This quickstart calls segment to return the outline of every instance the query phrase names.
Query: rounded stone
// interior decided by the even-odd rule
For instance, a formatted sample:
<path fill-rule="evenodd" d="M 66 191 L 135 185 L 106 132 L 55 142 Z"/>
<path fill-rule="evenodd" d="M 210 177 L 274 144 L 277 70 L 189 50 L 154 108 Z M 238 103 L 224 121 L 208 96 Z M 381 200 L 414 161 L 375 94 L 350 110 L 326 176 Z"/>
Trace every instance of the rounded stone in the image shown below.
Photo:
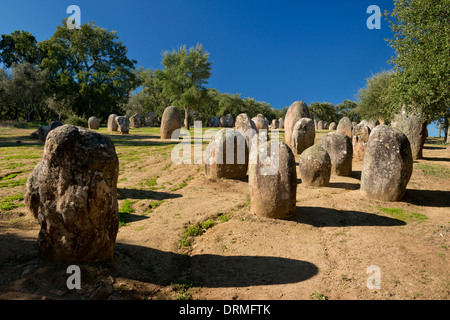
<path fill-rule="evenodd" d="M 337 126 L 336 131 L 344 134 L 350 139 L 352 139 L 352 124 L 351 120 L 347 117 L 343 117 L 339 122 Z"/>
<path fill-rule="evenodd" d="M 289 147 L 293 147 L 291 145 L 292 134 L 294 127 L 298 120 L 302 118 L 311 118 L 310 112 L 308 107 L 305 102 L 301 101 L 296 101 L 289 107 L 287 112 L 285 116 L 284 126 L 285 130 L 285 142 Z"/>
<path fill-rule="evenodd" d="M 315 136 L 315 132 L 314 121 L 309 118 L 301 118 L 295 125 L 292 133 L 291 144 L 291 148 L 295 154 L 299 155 L 305 150 L 310 147 L 314 145 Z"/>
<path fill-rule="evenodd" d="M 98 130 L 100 126 L 100 122 L 99 119 L 94 116 L 93 116 L 88 119 L 88 128 L 92 130 Z"/>
<path fill-rule="evenodd" d="M 331 173 L 331 159 L 327 151 L 318 145 L 314 145 L 305 150 L 301 155 L 299 159 L 299 173 L 302 181 L 302 185 L 306 186 L 319 187 L 327 186 L 329 184 Z"/>
<path fill-rule="evenodd" d="M 108 117 L 107 126 L 107 130 L 111 132 L 118 131 L 118 125 L 115 119 L 116 119 L 117 115 L 116 114 L 112 114 Z"/>
<path fill-rule="evenodd" d="M 70 262 L 95 262 L 109 260 L 114 256 L 114 248 L 119 222 L 117 196 L 117 181 L 119 170 L 119 164 L 114 145 L 109 138 L 94 131 L 69 125 L 65 125 L 52 130 L 48 135 L 42 159 L 34 169 L 28 179 L 24 196 L 26 205 L 35 218 L 37 218 L 41 226 L 38 238 L 39 253 L 41 257 L 46 260 Z"/>
<path fill-rule="evenodd" d="M 161 119 L 161 139 L 171 139 L 174 132 L 175 132 L 174 139 L 179 139 L 179 129 L 181 129 L 181 121 L 182 123 L 181 115 L 178 108 L 174 106 L 170 106 L 165 109 Z"/>
<path fill-rule="evenodd" d="M 352 138 L 353 154 L 353 158 L 358 161 L 362 161 L 364 158 L 364 156 L 367 145 L 371 131 L 371 130 L 368 126 L 363 123 L 360 124 L 355 126 L 354 126 L 352 130 Z"/>
<path fill-rule="evenodd" d="M 281 219 L 287 219 L 291 217 L 295 214 L 296 206 L 297 178 L 296 163 L 294 155 L 291 150 L 284 142 L 273 140 L 262 144 L 257 148 L 252 148 L 250 153 L 249 168 L 249 184 L 250 192 L 251 212 L 256 215 L 268 218 Z"/>
<path fill-rule="evenodd" d="M 352 164 L 353 150 L 351 140 L 345 134 L 337 132 L 330 132 L 323 136 L 318 143 L 319 146 L 325 149 L 328 153 L 331 159 L 332 167 L 332 174 L 339 176 L 350 176 L 352 173 Z"/>
<path fill-rule="evenodd" d="M 128 117 L 124 116 L 118 116 L 114 118 L 117 125 L 118 130 L 116 130 L 122 134 L 128 134 L 129 132 L 129 125 L 130 125 Z"/>
<path fill-rule="evenodd" d="M 370 135 L 364 158 L 361 176 L 361 188 L 360 192 L 367 198 L 385 201 L 398 201 L 402 199 L 406 191 L 406 187 L 412 174 L 413 166 L 413 159 L 409 140 L 404 133 L 397 129 L 386 125 L 379 125 L 374 129 Z"/>

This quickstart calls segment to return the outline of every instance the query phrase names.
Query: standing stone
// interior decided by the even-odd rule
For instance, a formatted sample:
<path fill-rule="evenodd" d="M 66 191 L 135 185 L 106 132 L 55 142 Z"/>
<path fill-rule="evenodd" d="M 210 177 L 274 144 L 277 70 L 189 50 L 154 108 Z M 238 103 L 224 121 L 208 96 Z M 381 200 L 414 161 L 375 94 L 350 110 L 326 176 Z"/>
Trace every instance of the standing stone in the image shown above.
<path fill-rule="evenodd" d="M 233 128 L 234 124 L 234 119 L 232 115 L 231 114 L 227 114 L 227 115 L 221 117 L 220 120 L 220 126 L 226 128 Z"/>
<path fill-rule="evenodd" d="M 63 123 L 59 121 L 53 121 L 48 125 L 49 133 L 52 130 L 57 129 L 55 128 L 59 127 L 63 125 Z"/>
<path fill-rule="evenodd" d="M 272 120 L 271 129 L 273 130 L 275 129 L 279 129 L 280 123 L 278 119 L 274 119 Z"/>
<path fill-rule="evenodd" d="M 258 131 L 255 124 L 251 118 L 245 113 L 241 113 L 243 114 L 240 114 L 236 117 L 235 128 L 237 130 L 242 134 L 244 135 L 246 140 L 249 151 L 251 149 L 251 145 L 254 137 L 257 135 Z"/>
<path fill-rule="evenodd" d="M 41 125 L 37 130 L 33 132 L 30 136 L 31 139 L 35 139 L 39 141 L 40 142 L 45 142 L 47 136 L 49 132 L 49 127 L 44 125 Z"/>
<path fill-rule="evenodd" d="M 372 132 L 374 130 L 376 126 L 380 125 L 380 121 L 377 119 L 373 119 L 369 121 L 369 127 Z"/>
<path fill-rule="evenodd" d="M 450 144 L 450 126 L 447 132 L 447 144 Z"/>
<path fill-rule="evenodd" d="M 323 136 L 319 142 L 318 145 L 323 148 L 327 151 L 331 159 L 332 167 L 332 174 L 339 176 L 350 176 L 352 173 L 352 160 L 353 152 L 352 143 L 350 139 L 345 134 L 337 132 L 330 132 Z"/>
<path fill-rule="evenodd" d="M 227 128 L 219 131 L 212 139 L 210 143 L 205 150 L 205 173 L 208 178 L 213 179 L 221 178 L 236 179 L 243 179 L 247 176 L 249 152 L 245 138 L 237 129 Z"/>
<path fill-rule="evenodd" d="M 325 129 L 324 122 L 325 121 L 321 120 L 319 122 L 318 120 L 317 126 L 317 130 L 318 130 L 320 131 Z"/>
<path fill-rule="evenodd" d="M 401 112 L 395 116 L 392 122 L 391 126 L 397 128 L 405 134 L 409 140 L 411 148 L 412 154 L 414 160 L 422 159 L 423 155 L 423 148 L 426 138 L 427 129 L 427 125 L 422 114 L 418 112 L 412 112 L 408 113 L 404 107 Z"/>
<path fill-rule="evenodd" d="M 284 125 L 284 118 L 280 118 L 279 121 L 279 129 L 284 129 L 285 128 Z"/>
<path fill-rule="evenodd" d="M 118 125 L 116 121 L 117 114 L 112 114 L 108 117 L 107 126 L 107 130 L 111 132 L 118 131 Z"/>
<path fill-rule="evenodd" d="M 129 132 L 129 121 L 128 117 L 124 116 L 118 116 L 114 118 L 117 125 L 118 131 L 119 132 L 122 134 L 128 134 Z"/>
<path fill-rule="evenodd" d="M 155 126 L 155 122 L 156 114 L 154 112 L 150 112 L 145 115 L 144 124 L 147 127 L 151 127 Z"/>
<path fill-rule="evenodd" d="M 303 118 L 296 122 L 293 130 L 291 144 L 291 148 L 295 154 L 299 155 L 305 150 L 310 147 L 314 145 L 315 136 L 315 132 L 314 123 L 312 119 L 308 118 Z"/>
<path fill-rule="evenodd" d="M 273 140 L 262 144 L 257 148 L 253 148 L 250 153 L 249 176 L 250 199 L 251 205 L 251 212 L 256 215 L 269 218 L 282 219 L 287 219 L 295 215 L 296 205 L 297 179 L 296 163 L 294 155 L 291 150 L 284 142 Z"/>
<path fill-rule="evenodd" d="M 88 119 L 88 128 L 92 130 L 98 130 L 100 126 L 100 123 L 99 119 L 94 116 Z"/>
<path fill-rule="evenodd" d="M 164 111 L 161 121 L 161 139 L 170 139 L 172 138 L 172 134 L 177 130 L 181 129 L 181 121 L 182 123 L 181 115 L 179 111 L 176 107 L 172 106 L 168 106 Z M 176 139 L 180 138 L 179 137 L 179 130 L 177 135 L 176 133 L 174 137 Z"/>
<path fill-rule="evenodd" d="M 352 139 L 352 124 L 351 120 L 347 117 L 343 117 L 339 122 L 337 127 L 336 132 L 339 132 L 344 134 L 350 139 Z"/>
<path fill-rule="evenodd" d="M 130 126 L 132 128 L 140 128 L 141 126 L 141 117 L 137 114 L 135 114 L 129 118 Z"/>
<path fill-rule="evenodd" d="M 219 127 L 220 125 L 220 119 L 216 116 L 214 117 L 209 119 L 207 123 L 207 126 L 210 127 Z"/>
<path fill-rule="evenodd" d="M 337 129 L 336 123 L 334 122 L 332 122 L 329 126 L 329 130 L 333 130 L 333 131 Z"/>
<path fill-rule="evenodd" d="M 302 180 L 302 185 L 306 186 L 319 187 L 327 186 L 329 184 L 332 166 L 330 157 L 326 150 L 321 147 L 317 145 L 314 145 L 305 150 L 301 155 L 299 159 L 299 170 L 300 176 Z"/>
<path fill-rule="evenodd" d="M 352 132 L 352 138 L 353 154 L 353 158 L 358 161 L 362 161 L 364 158 L 364 156 L 369 139 L 370 133 L 371 133 L 371 129 L 367 126 L 365 124 L 361 123 L 361 124 L 354 126 Z"/>
<path fill-rule="evenodd" d="M 298 120 L 302 118 L 311 118 L 309 109 L 305 102 L 301 101 L 296 101 L 289 107 L 285 117 L 284 127 L 285 129 L 285 142 L 289 147 L 293 147 L 291 145 L 292 134 L 294 127 Z"/>
<path fill-rule="evenodd" d="M 374 129 L 369 138 L 364 159 L 361 176 L 361 193 L 367 198 L 385 201 L 398 201 L 402 199 L 404 195 L 413 170 L 413 161 L 410 144 L 408 139 L 404 133 L 397 129 L 386 125 L 379 125 Z"/>
<path fill-rule="evenodd" d="M 115 241 L 119 223 L 117 193 L 117 182 L 119 170 L 119 164 L 114 145 L 108 137 L 86 129 L 68 125 L 64 125 L 50 132 L 47 139 L 42 159 L 34 169 L 27 182 L 24 198 L 26 204 L 30 211 L 39 221 L 41 228 L 38 239 L 40 257 L 46 260 L 70 262 L 98 262 L 113 259 Z"/>
<path fill-rule="evenodd" d="M 252 118 L 253 123 L 254 122 L 258 132 L 261 130 L 268 130 L 268 123 L 267 123 L 265 118 L 262 114 L 258 114 L 257 116 Z"/>
<path fill-rule="evenodd" d="M 316 131 L 318 130 L 318 123 L 316 119 L 314 119 L 314 123 Z"/>

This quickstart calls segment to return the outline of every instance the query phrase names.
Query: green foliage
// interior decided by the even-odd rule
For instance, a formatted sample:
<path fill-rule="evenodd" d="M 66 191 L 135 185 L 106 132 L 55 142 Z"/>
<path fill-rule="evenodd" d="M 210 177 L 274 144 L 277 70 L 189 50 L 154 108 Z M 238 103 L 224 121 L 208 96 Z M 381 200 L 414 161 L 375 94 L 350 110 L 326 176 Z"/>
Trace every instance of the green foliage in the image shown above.
<path fill-rule="evenodd" d="M 377 119 L 391 120 L 394 115 L 396 110 L 398 110 L 395 106 L 392 96 L 392 89 L 391 84 L 396 74 L 390 71 L 386 71 L 374 75 L 365 81 L 367 81 L 366 87 L 359 90 L 358 95 L 358 105 L 361 118 L 368 120 Z"/>
<path fill-rule="evenodd" d="M 333 104 L 326 102 L 314 102 L 309 105 L 309 109 L 313 116 L 315 120 L 320 121 L 318 120 L 322 120 L 330 124 L 331 123 L 333 122 L 338 123 L 340 117 L 337 111 L 337 110 Z"/>
<path fill-rule="evenodd" d="M 12 67 L 14 63 L 17 64 L 25 62 L 35 65 L 40 63 L 41 57 L 40 49 L 39 49 L 37 41 L 33 35 L 29 32 L 17 30 L 10 34 L 11 35 L 4 34 L 1 36 L 0 45 L 0 63 L 2 63 L 8 68 Z"/>
<path fill-rule="evenodd" d="M 88 128 L 88 122 L 84 117 L 80 117 L 76 115 L 70 115 L 65 121 L 64 120 L 65 124 L 70 124 L 76 126 Z"/>
<path fill-rule="evenodd" d="M 337 112 L 339 114 L 340 118 L 345 117 L 347 117 L 353 122 L 359 123 L 362 119 L 359 113 L 359 107 L 357 102 L 350 100 L 346 100 L 336 106 Z"/>
<path fill-rule="evenodd" d="M 137 87 L 138 83 L 133 69 L 136 62 L 127 58 L 127 49 L 118 38 L 116 31 L 108 31 L 91 23 L 82 25 L 80 29 L 68 29 L 64 20 L 58 27 L 51 38 L 39 43 L 43 57 L 41 66 L 49 73 L 47 85 L 49 91 L 57 101 L 65 99 L 71 102 L 71 109 L 77 116 L 88 118 L 93 115 L 100 119 L 106 119 L 110 113 L 118 113 L 120 105 L 127 101 L 129 93 Z"/>
<path fill-rule="evenodd" d="M 418 108 L 430 121 L 443 117 L 447 118 L 447 128 L 450 114 L 450 47 L 449 43 L 450 35 L 450 25 L 449 21 L 450 7 L 448 0 L 439 1 L 433 0 L 394 0 L 394 9 L 391 13 L 386 12 L 385 16 L 389 20 L 394 36 L 389 41 L 390 46 L 395 50 L 396 54 L 392 61 L 397 75 L 393 80 L 392 87 L 392 92 L 398 107 L 404 104 L 408 107 Z"/>

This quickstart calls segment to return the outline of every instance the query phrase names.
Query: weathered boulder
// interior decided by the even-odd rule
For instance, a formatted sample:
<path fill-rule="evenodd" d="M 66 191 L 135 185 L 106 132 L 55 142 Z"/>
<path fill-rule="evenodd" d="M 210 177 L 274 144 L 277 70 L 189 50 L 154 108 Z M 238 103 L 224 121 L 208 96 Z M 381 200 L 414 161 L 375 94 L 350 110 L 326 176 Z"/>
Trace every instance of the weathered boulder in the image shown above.
<path fill-rule="evenodd" d="M 267 119 L 261 114 L 256 115 L 258 116 L 252 118 L 251 120 L 254 122 L 258 132 L 261 130 L 269 130 L 268 123 Z"/>
<path fill-rule="evenodd" d="M 310 147 L 314 145 L 315 135 L 314 121 L 309 118 L 300 118 L 295 125 L 292 133 L 291 144 L 291 148 L 294 154 L 300 155 L 303 151 Z"/>
<path fill-rule="evenodd" d="M 279 121 L 279 129 L 284 129 L 284 118 L 280 118 Z"/>
<path fill-rule="evenodd" d="M 156 114 L 154 112 L 150 112 L 145 115 L 144 124 L 144 126 L 148 127 L 152 127 L 156 125 L 155 124 Z"/>
<path fill-rule="evenodd" d="M 325 130 L 325 124 L 323 120 L 319 120 L 317 123 L 317 130 Z"/>
<path fill-rule="evenodd" d="M 255 124 L 251 118 L 245 113 L 241 113 L 243 114 L 239 114 L 236 118 L 235 125 L 235 129 L 245 136 L 245 137 L 249 151 L 251 148 L 251 144 L 255 135 L 257 135 L 258 131 Z"/>
<path fill-rule="evenodd" d="M 98 130 L 100 126 L 100 122 L 98 118 L 94 116 L 93 116 L 88 119 L 88 128 L 92 130 Z"/>
<path fill-rule="evenodd" d="M 379 125 L 374 129 L 370 135 L 368 144 L 366 149 L 361 176 L 361 193 L 367 198 L 385 201 L 398 201 L 402 199 L 404 195 L 413 170 L 413 159 L 409 140 L 404 133 L 397 129 L 386 125 Z"/>
<path fill-rule="evenodd" d="M 332 122 L 329 126 L 329 130 L 333 130 L 333 131 L 337 129 L 337 126 L 335 122 Z"/>
<path fill-rule="evenodd" d="M 30 138 L 35 139 L 41 142 L 45 142 L 49 130 L 48 126 L 42 125 L 39 128 L 30 135 Z"/>
<path fill-rule="evenodd" d="M 345 134 L 338 132 L 330 132 L 323 136 L 318 143 L 319 146 L 325 149 L 328 153 L 331 159 L 332 167 L 332 174 L 340 176 L 350 176 L 352 173 L 352 160 L 353 152 L 352 143 L 350 139 Z"/>
<path fill-rule="evenodd" d="M 212 139 L 210 143 L 205 150 L 205 173 L 207 178 L 214 179 L 220 178 L 235 179 L 243 179 L 247 176 L 249 153 L 247 145 L 244 135 L 235 129 L 230 128 L 226 128 L 220 130 Z"/>
<path fill-rule="evenodd" d="M 256 215 L 269 218 L 282 219 L 287 219 L 295 215 L 296 205 L 297 179 L 296 163 L 294 155 L 291 150 L 284 142 L 273 140 L 262 144 L 257 148 L 252 148 L 250 153 L 249 168 L 249 186 L 250 192 L 251 212 Z"/>
<path fill-rule="evenodd" d="M 219 127 L 220 125 L 220 120 L 216 115 L 215 117 L 208 119 L 207 126 L 210 127 Z"/>
<path fill-rule="evenodd" d="M 38 220 L 41 226 L 38 238 L 39 252 L 41 257 L 46 260 L 70 262 L 95 262 L 108 260 L 113 258 L 115 242 L 119 223 L 117 193 L 117 181 L 119 170 L 119 164 L 114 145 L 108 137 L 86 129 L 69 125 L 65 125 L 53 130 L 49 133 L 44 149 L 43 158 L 33 170 L 27 182 L 24 198 L 26 204 L 30 211 Z"/>
<path fill-rule="evenodd" d="M 129 132 L 129 125 L 130 125 L 128 117 L 124 116 L 118 116 L 114 118 L 117 125 L 117 131 L 121 133 L 122 134 L 128 134 Z"/>
<path fill-rule="evenodd" d="M 136 114 L 135 114 L 129 118 L 130 126 L 132 128 L 140 128 L 141 126 L 141 119 L 140 115 Z"/>
<path fill-rule="evenodd" d="M 354 126 L 352 130 L 352 138 L 353 154 L 353 158 L 358 161 L 362 161 L 364 158 L 364 156 L 367 145 L 371 131 L 371 130 L 368 126 L 363 123 L 360 124 L 355 126 Z"/>
<path fill-rule="evenodd" d="M 380 121 L 377 119 L 370 119 L 372 120 L 368 121 L 368 125 L 371 131 L 373 131 L 374 130 L 376 126 L 380 125 Z"/>
<path fill-rule="evenodd" d="M 231 114 L 227 114 L 227 115 L 221 117 L 220 120 L 220 126 L 226 128 L 233 128 L 234 124 L 234 119 L 232 115 Z"/>
<path fill-rule="evenodd" d="M 275 129 L 279 129 L 280 123 L 278 119 L 273 119 L 271 125 L 271 129 L 273 130 Z"/>
<path fill-rule="evenodd" d="M 112 114 L 108 117 L 107 126 L 107 130 L 111 132 L 118 131 L 118 125 L 116 121 L 117 114 Z"/>
<path fill-rule="evenodd" d="M 59 121 L 53 121 L 48 125 L 49 133 L 52 129 L 53 130 L 58 127 L 63 125 L 63 123 Z"/>
<path fill-rule="evenodd" d="M 181 121 L 182 123 L 181 115 L 179 109 L 174 106 L 170 106 L 165 109 L 161 121 L 161 139 L 171 139 L 174 132 L 175 132 L 174 139 L 178 139 L 181 127 Z"/>
<path fill-rule="evenodd" d="M 347 117 L 343 117 L 339 122 L 336 129 L 336 132 L 339 132 L 344 134 L 350 139 L 352 139 L 352 124 L 351 120 Z"/>
<path fill-rule="evenodd" d="M 292 134 L 294 127 L 298 120 L 302 118 L 311 118 L 310 112 L 308 107 L 305 102 L 301 101 L 296 101 L 289 107 L 287 112 L 285 116 L 284 126 L 285 130 L 285 142 L 289 147 L 293 147 L 291 145 Z"/>
<path fill-rule="evenodd" d="M 302 185 L 306 186 L 319 187 L 326 186 L 329 184 L 331 173 L 331 159 L 327 151 L 318 145 L 314 145 L 305 150 L 301 155 L 299 159 L 299 173 L 302 180 Z"/>
<path fill-rule="evenodd" d="M 401 112 L 395 116 L 393 122 L 392 120 L 391 126 L 397 128 L 405 134 L 409 140 L 411 148 L 412 154 L 414 160 L 422 159 L 423 155 L 423 147 L 426 139 L 427 133 L 427 124 L 421 112 L 407 112 L 404 107 Z"/>

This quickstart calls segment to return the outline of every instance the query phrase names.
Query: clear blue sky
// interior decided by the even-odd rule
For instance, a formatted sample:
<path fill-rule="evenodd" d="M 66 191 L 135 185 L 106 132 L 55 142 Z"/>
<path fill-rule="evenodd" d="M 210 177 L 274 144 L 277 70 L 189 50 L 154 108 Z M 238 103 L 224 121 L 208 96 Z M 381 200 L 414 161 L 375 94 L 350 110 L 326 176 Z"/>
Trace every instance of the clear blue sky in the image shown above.
<path fill-rule="evenodd" d="M 137 60 L 140 66 L 160 69 L 162 51 L 175 49 L 181 45 L 194 46 L 200 42 L 210 54 L 213 74 L 208 85 L 222 92 L 241 93 L 242 97 L 250 97 L 270 103 L 274 108 L 281 108 L 301 99 L 308 104 L 315 101 L 327 101 L 336 105 L 346 99 L 354 99 L 358 89 L 365 86 L 365 79 L 378 72 L 393 68 L 388 62 L 394 54 L 385 39 L 392 36 L 388 21 L 381 19 L 381 30 L 369 30 L 365 23 L 370 16 L 366 11 L 370 5 L 378 5 L 382 12 L 393 9 L 393 0 L 302 1 L 196 0 L 152 0 L 104 1 L 100 0 L 80 1 L 68 1 L 58 0 L 44 1 L 2 1 L 0 15 L 0 34 L 21 30 L 29 31 L 40 41 L 49 38 L 63 19 L 69 16 L 66 12 L 68 6 L 73 4 L 81 7 L 81 23 L 93 21 L 100 27 L 117 31 L 120 39 L 129 48 L 129 57 Z"/>

